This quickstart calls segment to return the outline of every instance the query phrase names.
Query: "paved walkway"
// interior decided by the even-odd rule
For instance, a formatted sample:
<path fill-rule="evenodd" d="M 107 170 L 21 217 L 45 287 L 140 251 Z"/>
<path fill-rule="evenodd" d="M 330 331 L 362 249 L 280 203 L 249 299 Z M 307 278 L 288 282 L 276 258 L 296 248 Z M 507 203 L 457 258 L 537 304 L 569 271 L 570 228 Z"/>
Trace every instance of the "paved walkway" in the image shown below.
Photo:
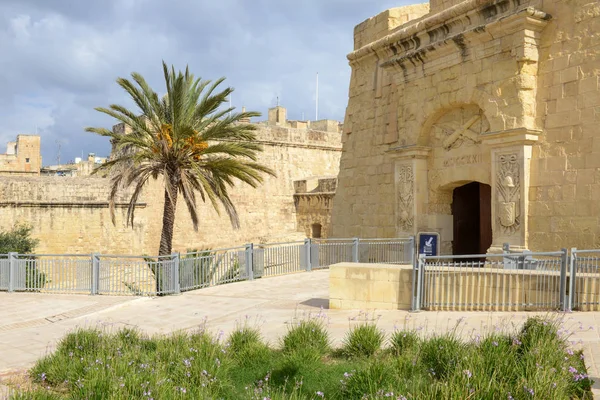
<path fill-rule="evenodd" d="M 0 293 L 0 381 L 14 371 L 23 370 L 29 367 L 40 357 L 53 350 L 61 337 L 77 327 L 104 326 L 110 329 L 117 329 L 122 326 L 135 326 L 150 334 L 194 329 L 205 324 L 214 331 L 230 332 L 237 324 L 246 320 L 258 324 L 266 340 L 276 345 L 291 321 L 311 313 L 325 312 L 329 321 L 329 331 L 335 343 L 339 344 L 350 326 L 368 318 L 377 319 L 380 327 L 388 332 L 405 327 L 418 329 L 427 334 L 443 332 L 455 328 L 458 322 L 458 332 L 466 338 L 494 329 L 498 326 L 515 329 L 532 313 L 482 312 L 429 312 L 411 313 L 404 311 L 370 311 L 367 318 L 364 311 L 328 310 L 328 271 L 325 270 L 236 283 L 189 292 L 181 295 L 155 298 L 71 295 L 54 295 L 34 293 Z M 583 347 L 590 375 L 596 382 L 597 391 L 600 395 L 600 312 L 566 314 L 549 313 L 557 317 L 563 317 L 570 332 L 574 347 Z"/>

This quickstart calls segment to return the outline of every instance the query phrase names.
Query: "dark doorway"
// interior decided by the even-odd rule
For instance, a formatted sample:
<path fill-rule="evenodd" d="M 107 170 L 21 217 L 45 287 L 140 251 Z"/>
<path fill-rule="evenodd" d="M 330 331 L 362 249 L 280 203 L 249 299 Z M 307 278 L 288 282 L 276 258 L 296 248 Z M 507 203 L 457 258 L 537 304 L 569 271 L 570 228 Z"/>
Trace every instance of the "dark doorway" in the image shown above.
<path fill-rule="evenodd" d="M 312 225 L 312 238 L 321 238 L 321 231 L 322 227 L 321 224 L 316 223 Z"/>
<path fill-rule="evenodd" d="M 452 212 L 453 216 L 453 255 L 478 254 L 485 254 L 491 245 L 492 241 L 491 206 L 491 186 L 477 182 L 473 182 L 454 189 L 453 194 Z"/>

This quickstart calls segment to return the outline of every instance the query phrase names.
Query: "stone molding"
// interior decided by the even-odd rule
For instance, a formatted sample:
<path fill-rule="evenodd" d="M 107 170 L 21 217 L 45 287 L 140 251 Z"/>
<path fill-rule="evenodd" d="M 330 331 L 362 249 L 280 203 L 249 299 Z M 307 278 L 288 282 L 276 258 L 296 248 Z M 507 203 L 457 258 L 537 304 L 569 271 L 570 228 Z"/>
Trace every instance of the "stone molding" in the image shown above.
<path fill-rule="evenodd" d="M 504 1 L 491 4 L 486 0 L 468 0 L 441 12 L 422 19 L 411 22 L 406 26 L 390 34 L 351 53 L 347 57 L 351 65 L 360 61 L 365 58 L 375 55 L 380 59 L 386 59 L 382 66 L 387 67 L 397 64 L 408 58 L 419 60 L 424 54 L 453 43 L 461 49 L 461 41 L 464 39 L 463 35 L 471 33 L 476 34 L 484 32 L 495 25 L 506 35 L 504 31 L 504 21 L 508 21 L 511 27 L 526 26 L 530 28 L 537 26 L 539 30 L 543 29 L 544 23 L 552 17 L 548 14 L 532 7 L 523 7 L 519 1 Z M 518 23 L 525 20 L 526 24 Z"/>
<path fill-rule="evenodd" d="M 513 129 L 493 132 L 482 133 L 481 137 L 482 143 L 491 148 L 520 145 L 531 145 L 538 141 L 543 132 L 541 130 L 537 130 L 525 128 L 517 128 Z"/>
<path fill-rule="evenodd" d="M 420 159 L 427 159 L 432 148 L 425 146 L 410 145 L 408 146 L 403 146 L 393 147 L 389 149 L 386 153 L 391 156 L 395 159 L 401 161 L 401 160 Z"/>

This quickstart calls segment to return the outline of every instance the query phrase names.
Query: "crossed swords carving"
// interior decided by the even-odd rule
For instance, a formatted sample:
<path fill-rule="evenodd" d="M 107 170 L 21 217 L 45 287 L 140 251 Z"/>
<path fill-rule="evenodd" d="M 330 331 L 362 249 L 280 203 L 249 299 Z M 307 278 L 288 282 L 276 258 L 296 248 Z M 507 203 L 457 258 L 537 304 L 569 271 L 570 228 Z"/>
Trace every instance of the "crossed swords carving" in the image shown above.
<path fill-rule="evenodd" d="M 447 150 L 453 147 L 454 144 L 462 137 L 466 138 L 474 142 L 478 142 L 478 134 L 469 130 L 471 126 L 481 119 L 481 115 L 476 115 L 471 118 L 459 128 L 457 129 L 443 141 L 443 147 Z"/>

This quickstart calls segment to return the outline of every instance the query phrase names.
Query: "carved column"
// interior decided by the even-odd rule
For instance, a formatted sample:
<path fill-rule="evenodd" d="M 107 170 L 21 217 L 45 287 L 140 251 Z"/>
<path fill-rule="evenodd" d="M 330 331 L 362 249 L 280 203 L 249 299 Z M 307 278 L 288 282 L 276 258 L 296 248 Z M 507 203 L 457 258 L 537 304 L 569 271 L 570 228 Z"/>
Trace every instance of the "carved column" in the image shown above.
<path fill-rule="evenodd" d="M 395 207 L 396 231 L 398 236 L 412 235 L 416 235 L 421 225 L 420 220 L 425 215 L 426 209 L 428 191 L 427 190 L 427 159 L 430 149 L 425 147 L 417 146 L 396 147 L 387 152 L 394 158 L 395 178 Z"/>
<path fill-rule="evenodd" d="M 532 145 L 537 139 L 539 132 L 525 129 L 499 132 L 486 135 L 484 143 L 491 147 L 492 163 L 492 218 L 493 240 L 492 246 L 489 251 L 493 253 L 502 252 L 502 243 L 509 243 L 511 247 L 517 250 L 528 250 L 528 218 L 530 171 L 530 162 L 532 155 Z"/>

